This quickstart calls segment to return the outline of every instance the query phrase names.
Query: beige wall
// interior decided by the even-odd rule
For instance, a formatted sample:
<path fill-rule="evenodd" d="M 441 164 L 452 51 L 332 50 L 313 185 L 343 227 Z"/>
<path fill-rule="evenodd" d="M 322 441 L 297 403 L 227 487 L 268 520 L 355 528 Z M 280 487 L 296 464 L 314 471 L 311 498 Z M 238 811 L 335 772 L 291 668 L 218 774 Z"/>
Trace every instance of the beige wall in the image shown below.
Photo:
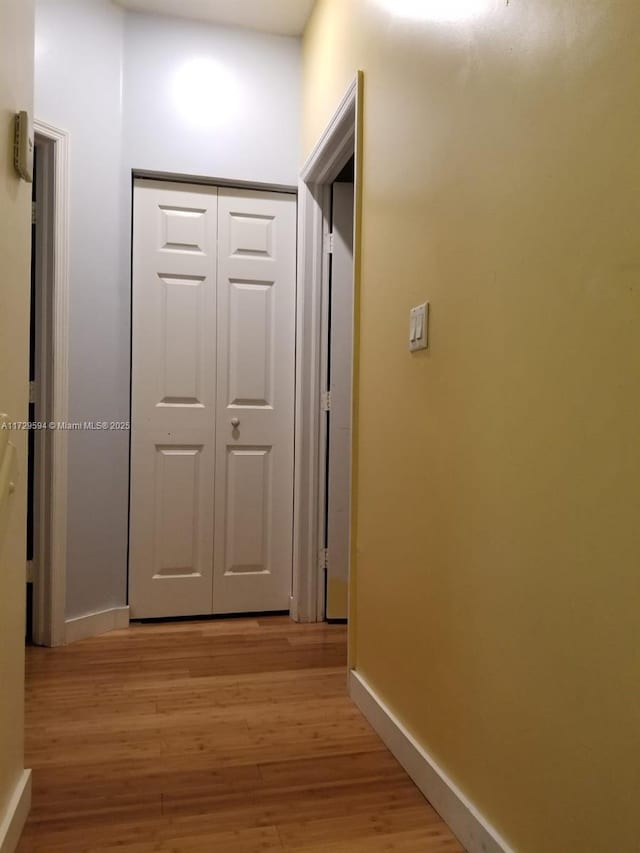
<path fill-rule="evenodd" d="M 359 315 L 357 546 L 354 643 L 357 668 L 487 817 L 521 853 L 629 853 L 637 849 L 640 825 L 636 796 L 640 783 L 640 181 L 640 5 L 629 0 L 424 0 L 319 0 L 304 43 L 304 152 L 306 157 L 358 67 L 365 72 L 361 281 Z M 426 298 L 431 302 L 431 348 L 426 354 L 407 353 L 408 309 Z M 447 24 L 436 17 L 474 7 L 479 16 Z M 414 19 L 394 17 L 387 9 L 414 6 Z"/>
<path fill-rule="evenodd" d="M 30 210 L 31 186 L 18 179 L 13 170 L 12 138 L 14 113 L 21 108 L 32 112 L 33 94 L 33 3 L 29 0 L 4 0 L 0 5 L 0 255 L 2 273 L 0 281 L 0 412 L 8 414 L 11 420 L 27 421 L 30 240 Z M 5 815 L 6 807 L 23 772 L 25 569 L 25 506 L 26 432 L 11 433 L 11 441 L 17 446 L 19 474 L 16 491 L 10 499 L 10 509 L 0 517 L 0 825 Z"/>

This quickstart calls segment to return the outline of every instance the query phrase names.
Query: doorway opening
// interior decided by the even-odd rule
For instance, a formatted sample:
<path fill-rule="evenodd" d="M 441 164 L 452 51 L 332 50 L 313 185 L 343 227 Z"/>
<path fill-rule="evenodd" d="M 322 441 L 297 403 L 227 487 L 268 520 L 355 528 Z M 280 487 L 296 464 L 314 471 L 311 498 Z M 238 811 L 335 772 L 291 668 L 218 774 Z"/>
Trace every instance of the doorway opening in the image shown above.
<path fill-rule="evenodd" d="M 67 443 L 66 437 L 68 382 L 68 134 L 41 122 L 35 121 L 34 178 L 32 208 L 32 243 L 29 393 L 27 536 L 25 546 L 27 566 L 27 641 L 46 646 L 62 645 L 65 641 L 64 599 L 66 547 L 66 517 Z"/>
<path fill-rule="evenodd" d="M 32 195 L 31 301 L 30 306 L 29 375 L 29 393 L 27 447 L 27 529 L 26 533 L 27 591 L 26 642 L 39 642 L 38 616 L 34 613 L 35 588 L 47 580 L 49 553 L 49 536 L 48 511 L 51 505 L 49 461 L 51 449 L 51 432 L 48 427 L 51 417 L 51 296 L 52 242 L 51 237 L 52 215 L 52 171 L 53 145 L 45 138 L 35 135 Z"/>
<path fill-rule="evenodd" d="M 37 308 L 38 297 L 40 289 L 37 285 L 41 272 L 38 268 L 40 251 L 39 240 L 40 234 L 37 223 L 38 175 L 42 149 L 35 144 L 33 164 L 31 235 L 30 305 L 29 362 L 29 388 L 28 421 L 33 425 L 36 419 L 35 402 L 37 332 L 39 318 Z M 35 429 L 30 429 L 27 434 L 27 515 L 26 538 L 26 605 L 25 638 L 28 645 L 33 640 L 33 583 L 35 548 L 35 534 L 34 516 L 36 509 L 35 491 L 36 445 Z"/>
<path fill-rule="evenodd" d="M 325 482 L 324 545 L 325 617 L 328 622 L 346 622 L 348 618 L 348 596 L 351 507 L 352 385 L 353 355 L 353 301 L 354 267 L 353 261 L 355 156 L 353 154 L 331 186 L 330 229 L 325 255 L 328 266 L 327 314 L 325 320 L 326 337 L 325 422 Z"/>
<path fill-rule="evenodd" d="M 352 503 L 354 471 L 352 445 L 353 380 L 356 348 L 354 320 L 358 293 L 356 274 L 359 239 L 359 198 L 361 151 L 362 72 L 358 73 L 301 172 L 299 191 L 298 343 L 296 385 L 296 476 L 294 542 L 294 582 L 292 614 L 297 621 L 346 621 L 348 612 L 353 524 Z"/>

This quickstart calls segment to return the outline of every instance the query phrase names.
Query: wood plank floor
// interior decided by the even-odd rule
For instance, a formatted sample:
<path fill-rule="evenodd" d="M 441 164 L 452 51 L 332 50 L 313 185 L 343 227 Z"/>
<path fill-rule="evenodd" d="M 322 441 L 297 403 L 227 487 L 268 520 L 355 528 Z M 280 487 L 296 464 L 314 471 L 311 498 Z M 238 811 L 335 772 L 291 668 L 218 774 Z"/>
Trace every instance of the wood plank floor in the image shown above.
<path fill-rule="evenodd" d="M 459 853 L 463 850 L 348 698 L 346 691 L 346 632 L 343 626 L 297 625 L 284 617 L 256 619 L 141 625 L 59 649 L 27 649 L 27 766 L 33 767 L 34 805 L 17 853 L 312 853 Z"/>

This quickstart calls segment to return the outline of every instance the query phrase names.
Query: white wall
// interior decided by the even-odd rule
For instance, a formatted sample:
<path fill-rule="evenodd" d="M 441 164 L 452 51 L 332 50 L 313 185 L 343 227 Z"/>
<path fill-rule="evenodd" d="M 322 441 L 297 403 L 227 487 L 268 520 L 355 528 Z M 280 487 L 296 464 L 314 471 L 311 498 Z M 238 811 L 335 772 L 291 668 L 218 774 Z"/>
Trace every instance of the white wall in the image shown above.
<path fill-rule="evenodd" d="M 128 168 L 293 185 L 297 183 L 299 143 L 300 71 L 300 40 L 212 26 L 158 16 L 127 14 L 125 26 L 125 97 L 124 101 L 125 159 Z"/>
<path fill-rule="evenodd" d="M 70 310 L 70 416 L 73 421 L 122 420 L 128 419 L 129 373 L 129 291 L 125 253 L 127 184 L 122 162 L 122 78 L 124 13 L 105 0 L 38 0 L 36 8 L 36 60 L 35 115 L 70 132 L 71 183 Z M 78 432 L 69 432 L 69 476 L 67 618 L 125 603 L 126 577 L 128 435 L 116 432 Z"/>
<path fill-rule="evenodd" d="M 70 413 L 72 421 L 129 419 L 131 169 L 137 169 L 256 182 L 296 184 L 299 145 L 300 40 L 125 12 L 107 0 L 36 0 L 36 117 L 70 131 L 71 173 Z M 128 484 L 128 435 L 117 432 L 70 432 L 69 437 L 69 497 L 67 619 L 126 603 Z M 222 66 L 227 76 L 220 91 L 200 87 L 201 72 L 176 105 L 174 85 L 181 68 L 195 60 L 200 71 Z"/>

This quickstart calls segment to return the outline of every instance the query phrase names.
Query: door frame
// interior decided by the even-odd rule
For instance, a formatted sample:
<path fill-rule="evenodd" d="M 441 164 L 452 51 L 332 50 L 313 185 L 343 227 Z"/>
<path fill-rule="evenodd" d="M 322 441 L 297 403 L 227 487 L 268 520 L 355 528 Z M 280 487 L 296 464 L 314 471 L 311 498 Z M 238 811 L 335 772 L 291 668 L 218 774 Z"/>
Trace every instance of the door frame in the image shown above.
<path fill-rule="evenodd" d="M 324 516 L 326 481 L 324 466 L 327 443 L 326 419 L 322 415 L 322 393 L 326 388 L 326 374 L 328 339 L 327 317 L 328 307 L 328 265 L 324 261 L 330 218 L 331 185 L 351 157 L 355 155 L 354 196 L 354 319 L 358 314 L 359 284 L 358 275 L 360 246 L 363 74 L 359 70 L 301 171 L 298 195 L 298 288 L 297 311 L 295 481 L 294 498 L 294 562 L 291 615 L 297 622 L 323 622 L 326 608 L 324 585 L 324 554 L 320 546 L 325 523 Z M 352 451 L 351 466 L 352 518 L 352 555 L 356 515 L 353 511 L 356 470 Z M 355 322 L 354 342 L 353 377 L 357 372 L 357 322 Z M 357 383 L 353 383 L 352 412 L 356 412 Z M 350 573 L 350 597 L 353 578 Z"/>
<path fill-rule="evenodd" d="M 45 377 L 39 401 L 40 413 L 45 412 L 47 422 L 68 423 L 69 343 L 69 133 L 36 118 L 34 125 L 36 143 L 44 147 L 48 156 L 42 158 L 41 183 L 41 200 L 37 201 L 40 226 L 36 249 L 40 256 L 45 293 L 39 311 L 42 327 L 36 334 L 41 337 L 39 352 L 40 375 Z M 34 485 L 35 516 L 40 521 L 37 534 L 38 550 L 46 555 L 35 568 L 33 580 L 33 640 L 38 645 L 57 646 L 65 644 L 65 600 L 66 588 L 68 443 L 66 429 L 38 430 L 36 437 L 36 458 L 40 463 L 36 469 Z"/>

